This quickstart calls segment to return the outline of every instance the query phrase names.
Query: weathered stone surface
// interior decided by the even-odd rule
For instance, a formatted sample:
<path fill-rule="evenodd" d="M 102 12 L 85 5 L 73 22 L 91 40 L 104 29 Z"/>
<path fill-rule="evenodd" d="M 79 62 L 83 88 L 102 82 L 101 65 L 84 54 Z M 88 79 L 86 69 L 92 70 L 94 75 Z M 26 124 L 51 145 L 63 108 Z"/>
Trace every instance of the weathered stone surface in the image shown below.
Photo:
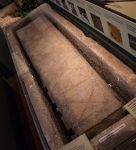
<path fill-rule="evenodd" d="M 95 137 L 89 141 L 91 142 L 91 143 L 95 149 L 96 150 L 111 150 L 113 149 L 122 143 L 135 134 L 136 134 L 136 120 L 129 114 L 119 121 L 111 126 L 111 127 L 108 128 L 100 134 Z M 123 128 L 119 130 L 111 136 L 104 141 L 100 143 L 99 140 L 103 137 L 108 134 L 112 131 L 118 127 L 122 125 L 123 124 L 125 124 L 124 128 Z"/>
<path fill-rule="evenodd" d="M 50 107 L 41 90 L 38 86 L 35 80 L 29 71 L 27 71 L 21 75 L 22 79 L 23 79 L 29 96 L 33 107 L 39 122 L 44 135 L 51 149 L 52 150 L 56 150 L 60 148 L 65 144 L 66 144 L 66 140 L 56 120 Z"/>
<path fill-rule="evenodd" d="M 112 85 L 112 89 L 116 92 L 125 103 L 129 101 L 135 97 L 136 95 L 136 74 L 128 67 L 117 58 L 109 52 L 107 50 L 92 39 L 85 36 L 83 32 L 71 23 L 65 19 L 49 7 L 48 7 L 44 10 L 46 17 L 48 17 L 50 21 L 51 20 L 60 31 L 65 34 L 67 38 L 79 48 L 79 50 L 86 59 L 90 64 L 101 76 L 107 83 L 108 84 Z"/>
<path fill-rule="evenodd" d="M 99 123 L 108 116 L 115 111 L 120 108 L 122 104 L 118 101 L 112 91 L 109 87 L 94 70 L 82 56 L 78 52 L 74 46 L 69 42 L 67 38 L 63 35 L 43 16 L 41 16 L 28 25 L 21 29 L 16 32 L 25 49 L 29 57 L 35 68 L 39 74 L 44 84 L 47 88 L 52 99 L 58 106 L 65 119 L 66 119 L 68 124 L 72 127 L 76 134 L 81 134 L 95 125 Z"/>

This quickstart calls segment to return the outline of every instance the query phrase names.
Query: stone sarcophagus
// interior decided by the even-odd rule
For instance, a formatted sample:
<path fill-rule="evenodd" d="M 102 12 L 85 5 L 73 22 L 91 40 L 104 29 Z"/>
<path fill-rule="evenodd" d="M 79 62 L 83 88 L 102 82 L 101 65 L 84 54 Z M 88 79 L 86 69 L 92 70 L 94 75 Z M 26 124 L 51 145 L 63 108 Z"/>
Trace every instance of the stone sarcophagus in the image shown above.
<path fill-rule="evenodd" d="M 46 3 L 32 12 L 27 16 L 12 26 L 5 29 L 5 32 L 9 41 L 11 48 L 10 50 L 18 70 L 18 75 L 23 79 L 44 135 L 48 142 L 51 150 L 57 150 L 68 142 L 59 122 L 56 121 L 56 113 L 61 118 L 61 122 L 65 127 L 67 131 L 72 131 L 72 133 L 68 134 L 72 140 L 84 133 L 86 134 L 94 148 L 98 150 L 102 149 L 104 150 L 113 149 L 135 134 L 136 134 L 135 121 L 131 116 L 124 113 L 123 105 L 135 96 L 135 83 L 133 82 L 136 78 L 126 66 L 92 39 L 85 36 L 82 31 L 54 11 Z M 53 115 L 52 106 L 56 109 Z M 108 140 L 103 140 L 108 135 Z M 37 77 L 39 85 L 36 83 Z M 120 141 L 116 140 L 118 136 Z M 114 135 L 119 128 L 120 130 Z M 47 100 L 48 97 L 50 101 Z M 47 97 L 43 96 L 48 95 Z"/>
<path fill-rule="evenodd" d="M 48 90 L 48 92 L 52 100 L 57 106 L 59 110 L 63 116 L 65 120 L 67 125 L 71 127 L 76 134 L 79 135 L 85 132 L 94 126 L 102 122 L 106 118 L 116 111 L 121 108 L 122 104 L 118 100 L 114 92 L 110 88 L 96 72 L 88 63 L 67 38 L 58 30 L 55 27 L 45 16 L 40 16 L 31 23 L 17 31 L 17 34 L 28 56 L 34 67 L 39 74 L 42 81 L 44 85 Z"/>

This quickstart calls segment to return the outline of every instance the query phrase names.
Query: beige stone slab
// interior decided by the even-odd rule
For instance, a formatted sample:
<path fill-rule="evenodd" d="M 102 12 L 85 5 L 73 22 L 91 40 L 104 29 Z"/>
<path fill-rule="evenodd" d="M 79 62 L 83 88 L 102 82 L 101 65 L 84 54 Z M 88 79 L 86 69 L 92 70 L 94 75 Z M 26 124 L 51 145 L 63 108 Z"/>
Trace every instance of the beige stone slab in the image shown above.
<path fill-rule="evenodd" d="M 122 105 L 116 98 L 112 91 L 109 87 L 88 63 L 78 52 L 75 47 L 71 44 L 65 36 L 57 30 L 54 26 L 50 24 L 47 19 L 43 17 L 39 17 L 31 23 L 23 28 L 17 31 L 18 36 L 20 39 L 27 53 L 35 68 L 38 72 L 44 84 L 47 88 L 52 99 L 58 106 L 68 124 L 72 127 L 76 134 L 81 134 L 92 127 L 100 122 L 122 106 Z M 40 24 L 37 23 L 40 22 Z"/>
<path fill-rule="evenodd" d="M 24 73 L 21 76 L 23 79 L 29 96 L 33 107 L 40 125 L 44 135 L 48 143 L 51 150 L 56 150 L 60 148 L 65 144 L 66 144 L 66 140 L 55 118 L 50 107 L 41 90 L 37 84 L 31 73 L 28 71 Z"/>
<path fill-rule="evenodd" d="M 130 114 L 126 116 L 116 123 L 111 126 L 95 137 L 89 141 L 91 142 L 91 143 L 95 149 L 96 150 L 111 150 L 113 149 L 122 143 L 129 138 L 135 134 L 136 134 L 136 121 Z M 112 136 L 108 136 L 110 137 L 104 140 L 104 138 L 105 136 L 111 134 L 109 133 L 114 133 L 111 131 L 115 131 L 113 132 L 115 133 L 110 135 Z M 102 139 L 101 141 L 103 142 L 99 142 L 100 139 Z M 119 126 L 120 128 L 120 129 L 118 128 Z M 117 129 L 119 130 L 116 130 Z"/>
<path fill-rule="evenodd" d="M 82 31 L 67 20 L 65 19 L 49 7 L 46 7 L 46 9 L 44 9 L 45 16 L 48 17 L 55 26 L 73 43 L 79 48 L 79 50 L 90 64 L 102 77 L 107 83 L 107 84 L 111 84 L 113 89 L 122 99 L 125 103 L 126 103 L 136 96 L 136 74 L 126 65 L 113 55 L 107 50 L 98 43 L 91 38 L 85 36 L 83 32 Z"/>

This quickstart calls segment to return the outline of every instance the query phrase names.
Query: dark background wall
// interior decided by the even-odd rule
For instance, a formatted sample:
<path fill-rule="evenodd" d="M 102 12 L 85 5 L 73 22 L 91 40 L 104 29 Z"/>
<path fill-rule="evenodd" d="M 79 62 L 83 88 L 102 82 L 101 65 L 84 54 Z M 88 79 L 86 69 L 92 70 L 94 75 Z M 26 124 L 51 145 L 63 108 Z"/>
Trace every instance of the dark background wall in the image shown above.
<path fill-rule="evenodd" d="M 2 72 L 2 74 L 6 79 L 10 77 L 14 74 L 15 74 L 16 71 L 15 70 L 11 56 L 9 51 L 8 46 L 6 42 L 6 40 L 3 33 L 2 29 L 0 27 L 0 69 Z"/>
<path fill-rule="evenodd" d="M 22 126 L 18 111 L 17 106 L 14 99 L 15 99 L 14 95 L 13 90 L 6 82 L 2 77 L 1 72 L 0 73 L 0 149 L 3 150 L 28 150 L 28 149 L 25 137 Z"/>
<path fill-rule="evenodd" d="M 28 150 L 28 148 L 25 136 L 22 125 L 15 99 L 15 93 L 12 87 L 8 84 L 7 80 L 16 74 L 16 73 L 8 47 L 2 30 L 0 27 L 0 150 L 7 150 L 11 149 L 12 150 Z M 13 79 L 12 82 L 13 84 Z"/>
<path fill-rule="evenodd" d="M 12 0 L 0 0 L 0 8 L 4 7 L 8 5 L 14 1 Z"/>

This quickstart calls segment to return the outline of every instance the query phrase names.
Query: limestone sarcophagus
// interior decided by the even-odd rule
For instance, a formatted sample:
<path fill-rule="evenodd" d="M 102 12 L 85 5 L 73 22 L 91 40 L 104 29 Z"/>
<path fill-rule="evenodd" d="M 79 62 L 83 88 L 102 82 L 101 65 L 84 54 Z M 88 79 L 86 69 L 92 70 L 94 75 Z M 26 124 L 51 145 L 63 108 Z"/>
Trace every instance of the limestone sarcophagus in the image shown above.
<path fill-rule="evenodd" d="M 85 132 L 96 125 L 102 122 L 106 118 L 121 108 L 122 104 L 118 100 L 115 94 L 105 82 L 88 63 L 67 38 L 58 30 L 55 27 L 48 19 L 43 16 L 40 16 L 31 23 L 17 31 L 17 34 L 26 52 L 34 67 L 39 74 L 42 81 L 44 85 L 48 90 L 48 92 L 52 100 L 57 106 L 59 110 L 62 114 L 65 120 L 67 125 L 71 127 L 76 134 L 79 135 Z"/>

